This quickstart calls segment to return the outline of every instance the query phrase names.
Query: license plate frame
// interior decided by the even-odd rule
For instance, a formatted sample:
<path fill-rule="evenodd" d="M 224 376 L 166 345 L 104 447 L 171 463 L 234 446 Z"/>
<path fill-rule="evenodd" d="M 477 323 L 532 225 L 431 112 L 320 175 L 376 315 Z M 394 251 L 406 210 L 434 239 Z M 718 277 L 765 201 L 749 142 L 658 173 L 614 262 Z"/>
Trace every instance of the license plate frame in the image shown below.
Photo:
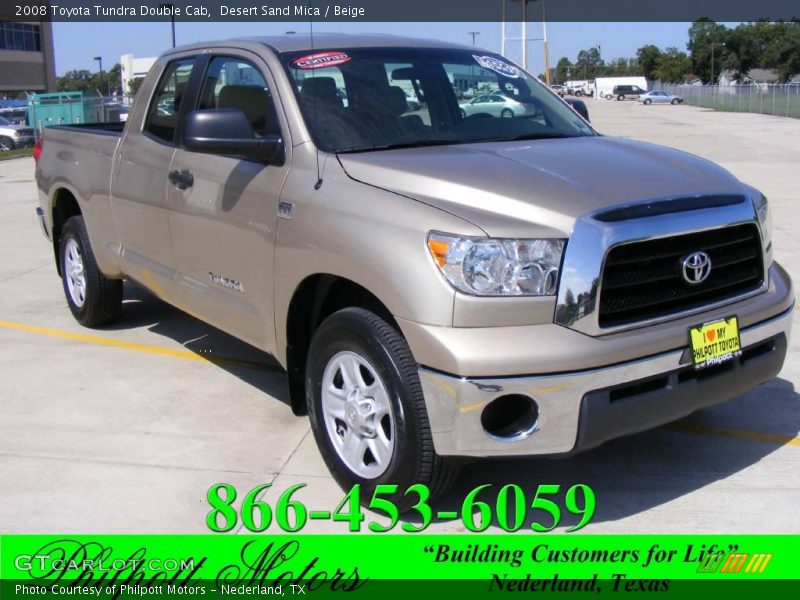
<path fill-rule="evenodd" d="M 689 348 L 692 355 L 692 360 L 695 370 L 700 370 L 725 363 L 736 358 L 741 355 L 741 339 L 737 316 L 733 315 L 721 319 L 717 319 L 689 328 L 688 332 L 689 342 Z"/>

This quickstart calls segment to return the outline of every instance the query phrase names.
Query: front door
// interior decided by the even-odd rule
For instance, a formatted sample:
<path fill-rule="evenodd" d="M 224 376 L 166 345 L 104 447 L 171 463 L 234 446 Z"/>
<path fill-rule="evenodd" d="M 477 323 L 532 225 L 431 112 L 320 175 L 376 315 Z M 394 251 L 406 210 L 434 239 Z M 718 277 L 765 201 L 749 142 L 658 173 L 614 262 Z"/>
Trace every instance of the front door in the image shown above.
<path fill-rule="evenodd" d="M 168 187 L 169 221 L 176 261 L 178 289 L 181 305 L 203 319 L 261 348 L 274 351 L 273 278 L 274 243 L 279 193 L 288 171 L 289 157 L 271 164 L 232 157 L 191 152 L 179 148 L 173 158 L 169 171 L 192 179 Z M 257 136 L 280 134 L 288 129 L 279 120 L 271 92 L 274 88 L 268 70 L 254 57 L 212 55 L 204 63 L 205 71 L 194 106 L 199 110 L 221 108 L 243 110 Z M 288 152 L 291 146 L 283 135 Z"/>

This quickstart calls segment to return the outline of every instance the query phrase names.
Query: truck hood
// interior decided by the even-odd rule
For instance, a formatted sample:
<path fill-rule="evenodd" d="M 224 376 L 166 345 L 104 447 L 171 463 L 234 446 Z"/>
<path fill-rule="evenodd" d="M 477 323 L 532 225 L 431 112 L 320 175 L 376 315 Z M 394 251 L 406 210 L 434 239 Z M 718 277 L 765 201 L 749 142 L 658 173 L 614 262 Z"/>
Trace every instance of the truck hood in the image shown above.
<path fill-rule="evenodd" d="M 490 235 L 501 237 L 519 235 L 520 221 L 534 226 L 540 235 L 570 233 L 576 218 L 605 207 L 633 202 L 669 197 L 727 193 L 743 193 L 744 187 L 734 176 L 714 163 L 680 151 L 648 143 L 608 137 L 580 137 L 575 138 L 426 147 L 339 155 L 342 166 L 353 179 L 421 201 L 462 217 L 480 227 Z"/>

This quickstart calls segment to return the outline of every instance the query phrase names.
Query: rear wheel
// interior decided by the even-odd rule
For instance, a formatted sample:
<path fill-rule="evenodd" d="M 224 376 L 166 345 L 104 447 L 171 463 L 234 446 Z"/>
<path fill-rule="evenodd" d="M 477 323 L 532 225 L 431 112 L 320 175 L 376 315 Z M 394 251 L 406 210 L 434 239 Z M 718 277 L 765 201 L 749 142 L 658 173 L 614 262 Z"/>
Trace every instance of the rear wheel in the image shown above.
<path fill-rule="evenodd" d="M 671 102 L 672 105 L 676 105 L 680 102 L 679 101 L 676 97 L 675 99 L 672 99 Z"/>
<path fill-rule="evenodd" d="M 59 257 L 63 287 L 70 310 L 78 322 L 87 327 L 97 327 L 111 322 L 120 316 L 122 301 L 122 281 L 108 279 L 100 272 L 91 248 L 83 217 L 75 216 L 67 220 L 62 229 Z"/>
<path fill-rule="evenodd" d="M 503 109 L 501 113 L 501 117 L 506 118 L 513 118 L 514 116 L 514 112 L 510 109 Z"/>
<path fill-rule="evenodd" d="M 362 500 L 367 503 L 378 484 L 396 484 L 399 490 L 393 499 L 398 508 L 405 511 L 416 502 L 416 496 L 403 497 L 404 490 L 416 483 L 427 485 L 433 498 L 449 488 L 457 473 L 456 467 L 440 458 L 435 452 L 416 364 L 404 339 L 389 323 L 372 312 L 359 308 L 346 308 L 328 317 L 314 334 L 308 356 L 306 384 L 306 396 L 311 424 L 318 447 L 329 469 L 341 487 L 347 490 L 360 483 Z"/>

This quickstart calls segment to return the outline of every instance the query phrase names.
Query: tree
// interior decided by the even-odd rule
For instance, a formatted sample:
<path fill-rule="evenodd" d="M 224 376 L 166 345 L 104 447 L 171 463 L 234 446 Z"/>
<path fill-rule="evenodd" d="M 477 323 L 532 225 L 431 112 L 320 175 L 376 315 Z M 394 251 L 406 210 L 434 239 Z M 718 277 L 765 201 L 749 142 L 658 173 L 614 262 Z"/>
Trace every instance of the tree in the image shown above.
<path fill-rule="evenodd" d="M 713 49 L 715 63 L 714 72 L 714 79 L 716 80 L 720 71 L 719 65 L 723 64 L 725 57 L 725 43 L 728 30 L 725 26 L 705 18 L 694 21 L 689 30 L 689 41 L 687 45 L 691 58 L 691 70 L 704 81 L 710 82 L 712 77 L 711 70 L 711 58 Z"/>
<path fill-rule="evenodd" d="M 555 77 L 554 79 L 556 83 L 563 83 L 569 78 L 567 74 L 571 65 L 570 60 L 566 57 L 561 57 L 558 61 L 555 68 Z"/>
<path fill-rule="evenodd" d="M 642 73 L 647 80 L 655 80 L 655 70 L 662 53 L 660 49 L 656 46 L 651 44 L 642 47 L 637 50 L 637 57 L 638 65 Z"/>
<path fill-rule="evenodd" d="M 674 47 L 669 47 L 659 56 L 654 73 L 655 79 L 665 82 L 675 83 L 684 81 L 686 75 L 691 68 L 691 61 L 687 54 Z"/>
<path fill-rule="evenodd" d="M 73 70 L 66 73 L 66 74 L 58 78 L 56 87 L 57 91 L 71 92 L 72 91 L 88 91 L 90 88 L 90 82 L 92 78 L 92 74 L 87 70 Z"/>
<path fill-rule="evenodd" d="M 734 29 L 727 32 L 725 37 L 724 58 L 715 64 L 721 66 L 715 69 L 717 74 L 723 69 L 728 69 L 734 72 L 734 77 L 741 82 L 753 67 L 760 66 L 760 60 L 763 53 L 763 40 L 759 38 L 754 24 L 741 24 Z"/>
<path fill-rule="evenodd" d="M 587 50 L 582 50 L 578 53 L 577 58 L 573 72 L 573 78 L 592 79 L 598 74 L 602 72 L 604 65 L 598 49 L 595 46 Z"/>
<path fill-rule="evenodd" d="M 129 80 L 129 85 L 128 94 L 134 96 L 138 93 L 139 88 L 144 80 L 144 77 L 137 77 Z"/>

